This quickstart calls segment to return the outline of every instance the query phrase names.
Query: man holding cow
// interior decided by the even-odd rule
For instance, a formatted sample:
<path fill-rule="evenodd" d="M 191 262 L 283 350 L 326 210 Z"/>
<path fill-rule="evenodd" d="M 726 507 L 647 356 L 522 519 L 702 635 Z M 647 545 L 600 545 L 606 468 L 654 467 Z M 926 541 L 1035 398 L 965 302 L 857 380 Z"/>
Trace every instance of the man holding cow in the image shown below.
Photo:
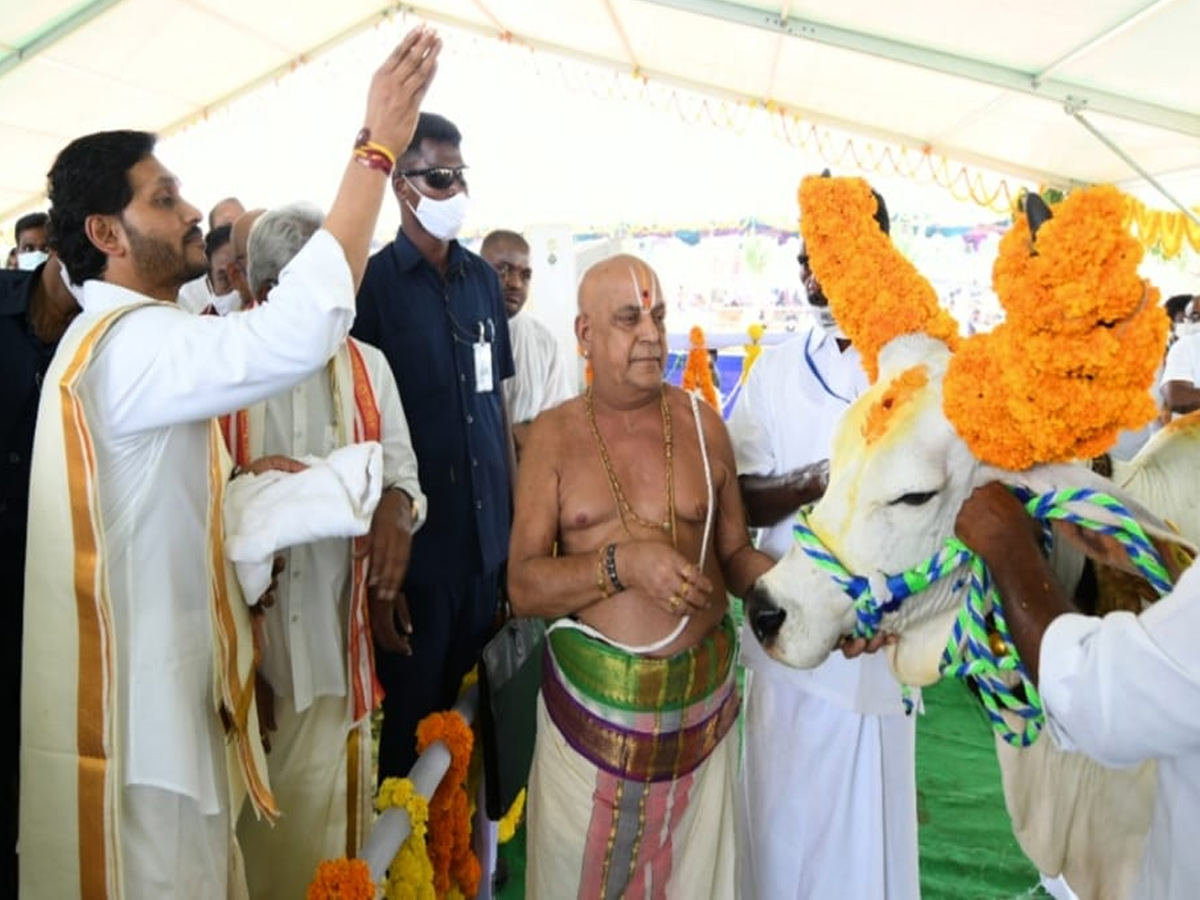
<path fill-rule="evenodd" d="M 747 628 L 742 635 L 742 660 L 749 672 L 739 840 L 741 896 L 819 898 L 838 896 L 905 900 L 919 898 L 915 762 L 915 720 L 906 714 L 900 687 L 881 653 L 848 659 L 837 653 L 814 670 L 793 669 L 770 658 Z M 765 529 L 760 546 L 777 560 L 793 545 L 792 523 L 799 508 L 820 498 L 827 484 L 833 429 L 844 411 L 868 386 L 861 358 L 832 317 L 826 297 L 812 272 L 803 242 L 798 260 L 811 309 L 818 326 L 763 354 L 751 372 L 729 422 L 742 491 L 751 524 Z M 876 223 L 886 235 L 890 224 L 883 198 L 876 194 Z"/>

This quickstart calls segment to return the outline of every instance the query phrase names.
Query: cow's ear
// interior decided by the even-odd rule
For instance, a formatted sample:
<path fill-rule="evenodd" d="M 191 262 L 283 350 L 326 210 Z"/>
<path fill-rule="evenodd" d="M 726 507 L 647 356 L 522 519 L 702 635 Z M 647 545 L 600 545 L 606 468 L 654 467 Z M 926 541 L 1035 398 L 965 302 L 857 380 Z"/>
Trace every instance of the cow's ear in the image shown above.
<path fill-rule="evenodd" d="M 1140 525 L 1157 550 L 1173 580 L 1189 565 L 1197 549 L 1171 525 L 1154 514 L 1107 478 L 1080 465 L 1054 464 L 1035 467 L 1024 472 L 1008 474 L 1004 480 L 1023 487 L 1040 496 L 1054 491 L 1067 492 L 1072 490 L 1091 491 L 1110 496 L 1117 500 Z M 1101 565 L 1131 574 L 1140 574 L 1123 545 L 1116 538 L 1097 529 L 1085 527 L 1069 521 L 1055 519 L 1053 526 L 1055 534 Z M 1082 497 L 1066 504 L 1069 511 L 1104 526 L 1117 527 L 1122 526 L 1122 517 L 1116 512 Z"/>
<path fill-rule="evenodd" d="M 1115 538 L 1094 529 L 1086 528 L 1074 523 L 1058 521 L 1052 525 L 1056 539 L 1063 539 L 1100 565 L 1133 575 L 1141 575 L 1140 571 L 1130 558 L 1126 548 Z M 1162 536 L 1148 531 L 1148 536 L 1162 560 L 1174 584 L 1181 574 L 1192 563 L 1193 553 L 1190 547 L 1180 535 L 1168 532 L 1168 536 Z"/>

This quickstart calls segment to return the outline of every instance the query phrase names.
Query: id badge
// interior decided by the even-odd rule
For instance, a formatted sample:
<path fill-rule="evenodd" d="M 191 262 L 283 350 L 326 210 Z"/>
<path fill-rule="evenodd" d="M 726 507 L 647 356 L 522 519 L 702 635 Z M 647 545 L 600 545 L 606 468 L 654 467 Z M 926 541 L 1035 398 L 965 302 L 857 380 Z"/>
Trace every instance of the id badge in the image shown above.
<path fill-rule="evenodd" d="M 493 374 L 491 342 L 481 341 L 474 344 L 475 382 L 477 393 L 486 393 L 493 391 Z"/>

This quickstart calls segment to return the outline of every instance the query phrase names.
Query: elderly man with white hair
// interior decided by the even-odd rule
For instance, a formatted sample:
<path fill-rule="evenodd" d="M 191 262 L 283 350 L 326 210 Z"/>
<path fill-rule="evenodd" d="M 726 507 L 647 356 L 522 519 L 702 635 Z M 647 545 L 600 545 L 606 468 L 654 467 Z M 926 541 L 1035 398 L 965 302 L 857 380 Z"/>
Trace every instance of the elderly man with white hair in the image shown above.
<path fill-rule="evenodd" d="M 349 338 L 322 369 L 294 388 L 230 417 L 224 431 L 236 463 L 248 472 L 301 467 L 301 457 L 325 457 L 337 449 L 362 440 L 382 443 L 384 490 L 365 541 L 365 560 L 348 539 L 322 540 L 285 550 L 274 592 L 275 603 L 264 611 L 265 638 L 259 670 L 259 711 L 269 739 L 268 768 L 281 816 L 274 826 L 245 814 L 238 825 L 251 895 L 256 900 L 301 898 L 320 860 L 356 854 L 370 820 L 371 750 L 368 714 L 380 698 L 373 662 L 371 631 L 380 644 L 404 653 L 407 648 L 407 611 L 399 592 L 407 568 L 413 531 L 421 524 L 424 501 L 405 414 L 391 370 L 380 351 Z M 254 224 L 248 240 L 247 277 L 257 302 L 265 302 L 285 266 L 322 224 L 321 211 L 299 203 L 264 213 Z"/>

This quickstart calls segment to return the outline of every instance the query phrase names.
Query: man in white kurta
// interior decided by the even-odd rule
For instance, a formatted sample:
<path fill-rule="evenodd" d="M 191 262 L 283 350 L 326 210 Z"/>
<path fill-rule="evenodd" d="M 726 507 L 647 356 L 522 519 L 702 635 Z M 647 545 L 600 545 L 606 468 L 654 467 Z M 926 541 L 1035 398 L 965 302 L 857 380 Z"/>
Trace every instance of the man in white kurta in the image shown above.
<path fill-rule="evenodd" d="M 1160 378 L 1160 389 L 1165 407 L 1172 415 L 1180 415 L 1200 409 L 1200 333 L 1193 330 L 1193 321 L 1189 318 L 1180 329 L 1180 337 L 1170 346 Z M 1196 302 L 1194 299 L 1188 308 L 1188 316 L 1192 314 Z"/>
<path fill-rule="evenodd" d="M 486 236 L 480 247 L 480 255 L 495 269 L 500 280 L 507 315 L 514 362 L 514 376 L 503 383 L 503 390 L 518 455 L 522 447 L 530 424 L 541 412 L 554 407 L 573 396 L 561 348 L 549 328 L 524 310 L 531 284 L 530 247 L 521 234 L 497 229 Z"/>
<path fill-rule="evenodd" d="M 836 897 L 906 900 L 919 897 L 915 771 L 915 722 L 905 712 L 901 690 L 881 653 L 848 659 L 837 653 L 813 671 L 794 670 L 768 658 L 748 627 L 742 633 L 742 660 L 749 672 L 745 718 L 743 793 L 739 816 L 740 883 L 743 897 L 813 900 Z M 802 497 L 804 483 L 820 480 L 820 462 L 828 459 L 835 425 L 843 411 L 869 385 L 857 350 L 817 327 L 763 352 L 751 370 L 728 423 L 745 494 L 747 477 L 787 478 L 795 473 L 796 502 L 781 520 L 765 529 L 758 546 L 778 560 L 792 544 L 792 512 L 802 503 L 817 499 L 824 484 L 811 488 L 809 500 Z"/>
<path fill-rule="evenodd" d="M 1195 848 L 1195 836 L 1200 833 L 1200 664 L 1194 638 L 1200 626 L 1200 567 L 1193 565 L 1181 576 L 1173 591 L 1142 613 L 1115 612 L 1101 618 L 1078 615 L 1052 575 L 1031 536 L 1025 511 L 1002 486 L 990 485 L 975 492 L 962 509 L 956 527 L 960 537 L 983 556 L 995 579 L 1021 657 L 1038 659 L 1036 678 L 1051 734 L 1062 749 L 1081 752 L 1110 767 L 1125 767 L 1156 759 L 1156 799 L 1133 900 L 1192 900 L 1200 883 L 1200 857 Z"/>
<path fill-rule="evenodd" d="M 258 811 L 274 813 L 255 723 L 247 609 L 238 604 L 220 555 L 222 494 L 230 468 L 213 416 L 262 401 L 317 371 L 345 339 L 354 317 L 356 283 L 361 277 L 388 172 L 349 161 L 327 223 L 281 275 L 271 304 L 239 316 L 198 318 L 174 304 L 179 286 L 205 270 L 199 211 L 179 197 L 178 182 L 153 154 L 154 135 L 123 130 L 79 137 L 57 156 L 49 178 L 55 247 L 72 280 L 81 284 L 81 312 L 65 334 L 42 393 L 32 472 L 22 706 L 21 895 L 27 897 L 181 898 L 207 900 L 244 896 L 245 886 L 231 820 L 248 792 Z M 389 56 L 372 81 L 365 116 L 385 147 L 406 147 L 440 47 L 437 36 L 416 30 Z"/>
<path fill-rule="evenodd" d="M 356 712 L 349 685 L 352 602 L 366 599 L 352 596 L 353 542 L 347 539 L 329 539 L 294 547 L 283 553 L 284 567 L 276 578 L 275 603 L 264 611 L 265 642 L 259 668 L 274 695 L 268 771 L 281 818 L 273 825 L 244 810 L 238 826 L 251 897 L 256 900 L 301 898 L 321 860 L 356 855 L 369 823 L 372 788 L 369 705 Z M 420 524 L 425 502 L 404 410 L 393 375 L 380 350 L 350 339 L 340 348 L 331 363 L 300 384 L 246 411 L 240 418 L 248 433 L 233 432 L 235 455 L 243 445 L 255 461 L 265 456 L 322 457 L 354 440 L 353 417 L 376 420 L 383 451 L 383 490 L 399 492 L 412 513 L 399 522 L 387 502 L 378 506 L 372 528 L 403 528 L 406 542 Z M 280 272 L 321 224 L 320 210 L 297 205 L 266 212 L 256 223 L 248 242 L 248 272 L 252 291 L 264 303 Z M 355 411 L 355 397 L 372 408 Z M 351 354 L 363 361 L 361 372 Z"/>

